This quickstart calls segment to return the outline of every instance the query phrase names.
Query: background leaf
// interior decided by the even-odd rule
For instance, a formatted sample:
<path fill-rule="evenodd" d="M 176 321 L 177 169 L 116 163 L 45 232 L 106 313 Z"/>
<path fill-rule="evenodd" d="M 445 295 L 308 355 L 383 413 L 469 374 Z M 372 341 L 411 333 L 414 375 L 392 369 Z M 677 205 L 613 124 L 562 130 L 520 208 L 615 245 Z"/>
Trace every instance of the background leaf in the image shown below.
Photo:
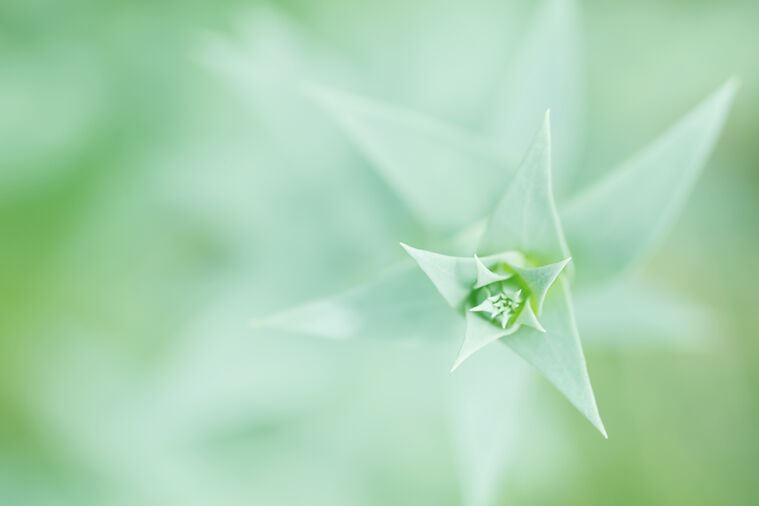
<path fill-rule="evenodd" d="M 704 351 L 716 344 L 715 339 L 720 334 L 719 323 L 714 308 L 706 304 L 696 302 L 657 283 L 643 279 L 625 277 L 613 283 L 595 286 L 587 290 L 581 290 L 573 294 L 579 329 L 582 333 L 584 343 L 596 349 L 633 351 L 638 350 Z"/>
<path fill-rule="evenodd" d="M 561 211 L 572 250 L 575 254 L 579 282 L 599 281 L 621 273 L 648 255 L 659 242 L 678 216 L 721 130 L 737 88 L 736 81 L 729 81 L 650 145 L 595 184 L 577 196 Z"/>
<path fill-rule="evenodd" d="M 389 184 L 401 197 L 415 216 L 428 226 L 441 231 L 455 231 L 484 216 L 493 205 L 513 171 L 495 152 L 490 146 L 458 129 L 415 113 L 345 93 L 333 91 L 320 87 L 311 87 L 309 92 L 326 108 Z"/>
<path fill-rule="evenodd" d="M 501 197 L 491 216 L 478 248 L 478 254 L 489 254 L 513 250 L 532 257 L 542 262 L 556 262 L 570 257 L 556 211 L 552 190 L 551 141 L 549 113 L 545 113 L 543 124 L 536 135 L 523 161 Z"/>
<path fill-rule="evenodd" d="M 531 142 L 531 133 L 539 128 L 541 115 L 549 108 L 552 112 L 554 132 L 555 174 L 557 195 L 563 195 L 576 184 L 574 171 L 576 167 L 577 151 L 581 147 L 583 127 L 581 113 L 583 107 L 579 32 L 575 1 L 571 0 L 550 0 L 542 2 L 528 33 L 522 39 L 519 50 L 510 65 L 502 80 L 501 88 L 491 113 L 489 135 L 506 156 L 519 158 Z"/>
<path fill-rule="evenodd" d="M 593 327 L 581 313 L 585 292 L 574 296 L 593 383 L 613 438 L 605 442 L 520 358 L 503 346 L 475 356 L 453 375 L 447 373 L 461 336 L 441 321 L 440 346 L 369 340 L 328 342 L 275 331 L 250 331 L 246 320 L 374 277 L 403 255 L 397 241 L 465 257 L 476 251 L 435 245 L 398 198 L 312 101 L 291 94 L 303 80 L 315 80 L 393 102 L 477 131 L 493 111 L 495 90 L 507 91 L 519 76 L 499 76 L 499 67 L 512 67 L 541 2 L 485 0 L 284 1 L 163 2 L 4 0 L 0 5 L 0 136 L 2 140 L 0 284 L 0 504 L 28 506 L 199 506 L 229 504 L 334 506 L 503 505 L 759 504 L 755 478 L 759 444 L 756 420 L 759 407 L 759 300 L 754 277 L 745 275 L 759 248 L 759 152 L 755 144 L 759 128 L 758 3 L 754 0 L 582 2 L 582 75 L 587 108 L 569 132 L 594 140 L 572 173 L 589 182 L 647 141 L 731 72 L 745 84 L 714 161 L 689 201 L 687 212 L 645 273 L 655 284 L 632 296 L 609 290 L 626 307 L 614 314 L 608 298 Z M 561 154 L 563 103 L 536 105 L 537 114 L 553 109 L 557 195 L 565 156 Z M 706 332 L 708 353 L 673 353 L 654 346 L 695 337 Z M 687 312 L 661 311 L 660 295 L 673 286 L 689 301 Z M 472 388 L 449 400 L 446 387 L 470 371 L 479 375 Z M 421 273 L 416 274 L 442 318 L 458 321 Z M 565 46 L 555 43 L 546 56 L 558 64 Z M 518 366 L 536 388 L 510 376 Z M 571 87 L 565 76 L 538 85 Z M 604 332 L 613 317 L 626 328 Z M 497 148 L 510 140 L 492 131 Z M 534 128 L 512 155 L 521 155 Z M 644 307 L 648 318 L 631 322 Z M 623 289 L 638 280 L 622 277 Z"/>
<path fill-rule="evenodd" d="M 508 481 L 522 461 L 520 439 L 530 422 L 530 412 L 529 387 L 531 375 L 529 365 L 506 348 L 494 347 L 492 352 L 477 354 L 450 376 L 450 410 L 454 447 L 458 456 L 463 504 L 467 506 L 494 506 L 498 504 L 499 486 Z"/>
<path fill-rule="evenodd" d="M 389 270 L 374 280 L 340 294 L 300 304 L 294 303 L 292 309 L 284 309 L 274 315 L 253 321 L 254 328 L 276 329 L 332 339 L 367 338 L 409 340 L 434 338 L 463 332 L 463 322 L 433 291 L 425 274 L 409 262 Z"/>

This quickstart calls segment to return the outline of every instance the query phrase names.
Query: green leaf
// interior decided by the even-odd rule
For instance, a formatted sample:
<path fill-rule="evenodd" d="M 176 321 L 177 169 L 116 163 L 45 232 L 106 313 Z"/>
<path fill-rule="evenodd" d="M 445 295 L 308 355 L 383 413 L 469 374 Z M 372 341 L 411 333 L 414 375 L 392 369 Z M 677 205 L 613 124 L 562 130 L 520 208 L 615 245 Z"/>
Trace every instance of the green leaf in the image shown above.
<path fill-rule="evenodd" d="M 438 291 L 453 309 L 460 310 L 463 304 L 470 294 L 475 284 L 478 280 L 478 264 L 482 262 L 479 258 L 469 257 L 459 257 L 449 256 L 415 248 L 402 244 L 404 248 L 434 284 Z M 507 252 L 490 256 L 482 259 L 489 263 L 501 261 L 514 265 L 519 265 L 524 261 L 520 254 L 512 252 Z"/>
<path fill-rule="evenodd" d="M 594 348 L 609 349 L 640 349 L 701 351 L 708 349 L 720 332 L 714 308 L 704 303 L 699 303 L 645 279 L 625 277 L 608 284 L 595 285 L 576 293 L 574 298 L 578 319 L 578 325 L 582 330 L 585 343 L 590 343 Z"/>
<path fill-rule="evenodd" d="M 731 80 L 714 93 L 646 148 L 573 199 L 563 210 L 562 216 L 575 257 L 579 282 L 594 282 L 607 279 L 624 271 L 652 252 L 678 216 L 697 178 L 719 135 L 737 88 L 737 83 Z"/>
<path fill-rule="evenodd" d="M 504 329 L 484 319 L 478 315 L 468 311 L 465 316 L 466 320 L 466 328 L 464 341 L 460 350 L 452 366 L 451 371 L 455 370 L 467 359 L 482 348 L 495 341 L 511 333 L 512 329 Z"/>
<path fill-rule="evenodd" d="M 504 275 L 495 273 L 486 267 L 482 262 L 477 255 L 474 255 L 476 265 L 477 273 L 475 288 L 480 288 L 492 283 L 509 279 L 511 276 Z"/>
<path fill-rule="evenodd" d="M 426 274 L 449 305 L 458 310 L 469 296 L 477 277 L 475 260 L 471 258 L 449 256 L 414 248 L 405 244 L 400 244 L 418 264 L 422 270 Z"/>
<path fill-rule="evenodd" d="M 534 139 L 524 160 L 520 165 L 491 215 L 478 249 L 479 254 L 488 254 L 511 250 L 521 252 L 541 262 L 556 262 L 570 257 L 556 209 L 553 197 L 551 177 L 551 154 L 550 115 L 546 112 L 543 124 Z"/>
<path fill-rule="evenodd" d="M 500 158 L 492 147 L 458 129 L 415 113 L 341 92 L 331 91 L 321 87 L 311 87 L 308 92 L 328 111 L 420 221 L 435 230 L 449 232 L 458 230 L 485 216 L 494 204 L 513 171 Z"/>
<path fill-rule="evenodd" d="M 456 452 L 461 463 L 459 469 L 462 493 L 462 506 L 493 506 L 497 503 L 505 482 L 518 472 L 524 460 L 524 452 L 535 450 L 525 437 L 533 426 L 535 406 L 528 391 L 533 387 L 535 375 L 531 373 L 531 367 L 505 347 L 476 355 L 454 374 L 450 375 L 451 419 Z"/>
<path fill-rule="evenodd" d="M 547 298 L 541 319 L 545 332 L 527 327 L 521 327 L 520 331 L 503 338 L 502 341 L 529 363 L 537 369 L 606 437 L 606 432 L 600 417 L 591 385 L 581 344 L 576 327 L 570 294 L 567 281 L 559 278 L 557 289 L 551 290 Z"/>
<path fill-rule="evenodd" d="M 545 332 L 545 330 L 541 323 L 538 321 L 537 316 L 534 311 L 531 304 L 526 304 L 515 321 L 515 325 L 526 325 L 534 328 L 541 332 Z"/>
<path fill-rule="evenodd" d="M 571 187 L 573 175 L 568 171 L 576 166 L 577 149 L 581 141 L 581 72 L 578 23 L 575 2 L 571 0 L 548 0 L 542 5 L 510 68 L 504 77 L 500 95 L 495 103 L 490 129 L 491 137 L 506 156 L 521 156 L 529 146 L 531 133 L 539 128 L 541 115 L 548 109 L 552 109 L 556 142 L 554 147 L 557 169 L 554 173 L 556 180 L 556 190 L 561 196 Z"/>
<path fill-rule="evenodd" d="M 442 335 L 459 335 L 464 330 L 459 318 L 435 296 L 431 296 L 428 278 L 409 262 L 385 272 L 374 280 L 337 295 L 319 299 L 282 310 L 274 315 L 253 321 L 254 328 L 278 330 L 331 339 L 344 339 L 367 338 L 395 340 L 438 338 Z"/>
<path fill-rule="evenodd" d="M 517 273 L 527 285 L 536 301 L 536 311 L 539 316 L 542 312 L 543 304 L 548 291 L 560 274 L 572 259 L 568 258 L 559 262 L 534 268 L 530 267 L 521 267 L 515 266 L 514 268 Z"/>

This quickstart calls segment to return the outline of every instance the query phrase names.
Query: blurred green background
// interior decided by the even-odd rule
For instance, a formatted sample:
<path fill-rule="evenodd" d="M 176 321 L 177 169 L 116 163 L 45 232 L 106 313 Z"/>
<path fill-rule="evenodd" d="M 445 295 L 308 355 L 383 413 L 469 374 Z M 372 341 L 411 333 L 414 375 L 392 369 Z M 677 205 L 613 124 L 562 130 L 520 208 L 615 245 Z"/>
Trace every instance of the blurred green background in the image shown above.
<path fill-rule="evenodd" d="M 540 5 L 531 2 L 453 1 L 187 2 L 2 0 L 0 14 L 0 505 L 379 505 L 462 504 L 460 472 L 445 414 L 449 408 L 442 388 L 448 370 L 436 358 L 449 352 L 429 344 L 320 341 L 303 337 L 254 335 L 246 324 L 251 317 L 349 287 L 403 256 L 396 243 L 424 234 L 403 205 L 319 109 L 296 93 L 304 78 L 316 80 L 409 107 L 478 130 Z M 756 1 L 579 2 L 581 125 L 575 163 L 586 182 L 645 144 L 732 74 L 743 84 L 721 140 L 680 222 L 646 272 L 715 315 L 699 346 L 622 345 L 624 329 L 585 347 L 591 374 L 610 438 L 605 442 L 548 386 L 537 389 L 541 423 L 523 433 L 508 475 L 499 477 L 498 504 L 538 505 L 561 504 L 758 504 L 759 434 L 759 301 L 754 264 L 759 246 L 759 66 L 757 62 L 759 5 Z"/>

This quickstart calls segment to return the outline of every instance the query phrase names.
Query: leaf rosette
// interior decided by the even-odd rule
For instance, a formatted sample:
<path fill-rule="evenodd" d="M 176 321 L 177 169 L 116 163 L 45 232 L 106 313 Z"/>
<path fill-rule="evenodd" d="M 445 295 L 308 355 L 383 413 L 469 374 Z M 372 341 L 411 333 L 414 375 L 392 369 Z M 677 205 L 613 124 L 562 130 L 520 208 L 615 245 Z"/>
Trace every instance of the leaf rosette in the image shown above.
<path fill-rule="evenodd" d="M 583 294 L 584 307 L 593 306 L 593 293 L 606 293 L 596 287 L 610 286 L 649 255 L 683 207 L 686 198 L 717 139 L 738 84 L 732 79 L 646 148 L 590 186 L 564 199 L 559 207 L 554 200 L 550 118 L 548 112 L 520 164 L 511 164 L 486 142 L 453 127 L 408 111 L 333 90 L 312 87 L 309 93 L 329 111 L 426 228 L 434 243 L 451 252 L 466 252 L 463 257 L 402 245 L 453 311 L 466 321 L 464 337 L 451 369 L 458 369 L 468 358 L 497 340 L 506 345 L 552 383 L 604 436 L 606 432 L 598 412 L 575 319 L 570 283 Z M 430 297 L 429 285 L 412 270 L 402 266 L 346 293 L 308 303 L 258 321 L 258 325 L 334 338 L 439 336 L 442 326 L 450 326 Z M 567 238 L 559 217 L 559 209 L 567 224 Z M 659 298 L 664 312 L 670 300 Z"/>

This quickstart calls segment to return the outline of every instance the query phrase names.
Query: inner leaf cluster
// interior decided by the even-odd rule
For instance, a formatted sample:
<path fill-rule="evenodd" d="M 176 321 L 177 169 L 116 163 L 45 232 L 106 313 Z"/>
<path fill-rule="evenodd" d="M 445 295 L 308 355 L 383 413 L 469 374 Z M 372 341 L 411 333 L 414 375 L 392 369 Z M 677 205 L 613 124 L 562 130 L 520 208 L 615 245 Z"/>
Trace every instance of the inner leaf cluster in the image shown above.
<path fill-rule="evenodd" d="M 504 329 L 512 329 L 528 301 L 531 294 L 528 288 L 506 264 L 502 263 L 492 267 L 492 270 L 505 278 L 486 285 L 474 288 L 471 293 L 468 303 L 468 310 L 488 320 Z"/>

